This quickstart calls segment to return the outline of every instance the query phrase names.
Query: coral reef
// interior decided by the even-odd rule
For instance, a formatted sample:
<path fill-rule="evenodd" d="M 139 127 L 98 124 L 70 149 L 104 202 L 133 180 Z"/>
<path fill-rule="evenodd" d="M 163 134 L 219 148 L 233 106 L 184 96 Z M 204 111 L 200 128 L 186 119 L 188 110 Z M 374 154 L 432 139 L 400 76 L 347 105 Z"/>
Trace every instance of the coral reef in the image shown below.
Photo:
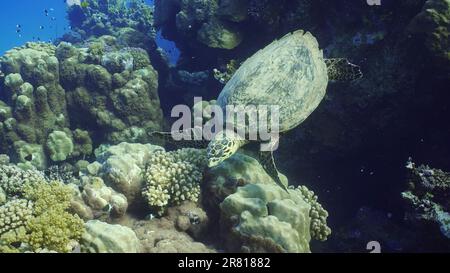
<path fill-rule="evenodd" d="M 74 146 L 72 140 L 65 132 L 61 131 L 54 131 L 49 134 L 46 145 L 48 152 L 49 150 L 49 155 L 52 160 L 56 162 L 65 160 L 72 154 Z"/>
<path fill-rule="evenodd" d="M 0 207 L 0 220 L 1 224 L 0 241 L 0 252 L 23 252 L 27 251 L 36 252 L 46 251 L 65 252 L 70 252 L 77 244 L 83 232 L 83 222 L 78 216 L 73 214 L 68 211 L 72 195 L 72 191 L 70 187 L 56 181 L 48 182 L 44 180 L 30 182 L 22 181 L 23 185 L 20 187 L 20 191 L 9 195 L 9 201 Z"/>
<path fill-rule="evenodd" d="M 417 166 L 411 161 L 408 161 L 407 168 L 409 172 L 408 190 L 402 193 L 402 196 L 408 207 L 406 215 L 407 219 L 413 222 L 432 223 L 437 224 L 441 233 L 446 237 L 450 239 L 450 173 L 448 173 L 438 169 L 433 169 L 428 166 L 423 165 Z"/>
<path fill-rule="evenodd" d="M 214 78 L 220 82 L 220 83 L 225 84 L 230 80 L 239 67 L 239 65 L 237 61 L 235 60 L 230 60 L 229 63 L 226 64 L 225 69 L 222 71 L 218 69 L 217 68 L 213 69 L 214 74 Z"/>
<path fill-rule="evenodd" d="M 133 228 L 141 242 L 142 246 L 142 251 L 148 253 L 210 253 L 216 251 L 203 243 L 208 236 L 207 232 L 208 223 L 208 219 L 204 211 L 195 204 L 191 202 L 183 202 L 180 206 L 168 208 L 166 217 L 144 221 L 137 221 L 132 224 Z"/>
<path fill-rule="evenodd" d="M 221 215 L 210 222 L 220 222 L 218 228 L 226 249 L 230 251 L 257 252 L 310 252 L 310 242 L 311 238 L 323 241 L 330 235 L 331 231 L 326 222 L 328 214 L 317 201 L 317 196 L 304 186 L 289 189 L 289 193 L 287 193 L 274 183 L 271 177 L 267 175 L 258 161 L 251 157 L 240 153 L 236 154 L 218 166 L 211 169 L 205 175 L 205 184 L 202 194 L 209 197 L 202 200 L 211 218 Z M 282 175 L 282 180 L 287 184 L 287 179 Z"/>
<path fill-rule="evenodd" d="M 311 225 L 310 230 L 312 238 L 321 241 L 326 241 L 328 237 L 331 233 L 331 229 L 327 225 L 328 212 L 326 211 L 318 201 L 318 197 L 314 193 L 314 192 L 310 190 L 305 186 L 300 186 L 295 189 L 302 196 L 303 200 L 311 206 L 309 215 L 311 219 Z"/>
<path fill-rule="evenodd" d="M 109 36 L 105 36 L 98 39 L 94 38 L 83 46 L 77 47 L 63 42 L 56 47 L 46 43 L 28 43 L 24 46 L 10 50 L 0 60 L 1 67 L 6 76 L 0 79 L 0 88 L 3 92 L 0 96 L 0 134 L 1 152 L 7 152 L 13 155 L 13 161 L 20 163 L 25 168 L 35 167 L 43 171 L 48 165 L 48 161 L 57 162 L 89 156 L 92 152 L 93 142 L 105 142 L 118 143 L 122 141 L 141 142 L 150 140 L 145 132 L 160 129 L 162 117 L 157 91 L 158 85 L 158 75 L 151 65 L 148 55 L 144 50 L 136 48 L 120 47 L 116 38 Z"/>
<path fill-rule="evenodd" d="M 86 232 L 82 235 L 81 244 L 81 251 L 89 253 L 137 253 L 140 249 L 140 243 L 134 231 L 127 227 L 119 225 L 113 225 L 96 220 L 92 220 L 85 223 Z"/>
<path fill-rule="evenodd" d="M 205 174 L 205 181 L 206 181 L 203 194 L 207 196 L 203 201 L 207 207 L 213 208 L 217 208 L 220 203 L 228 196 L 236 191 L 240 187 L 249 184 L 273 184 L 273 180 L 264 170 L 260 163 L 252 157 L 238 152 L 228 159 L 212 169 L 208 169 Z M 282 180 L 287 184 L 287 180 L 281 173 Z M 217 215 L 219 213 L 212 213 Z"/>
<path fill-rule="evenodd" d="M 403 0 L 383 2 L 383 8 L 369 7 L 365 1 L 281 0 L 156 0 L 153 7 L 140 0 L 67 1 L 70 32 L 53 44 L 31 42 L 10 50 L 0 58 L 0 252 L 88 252 L 92 253 L 169 252 L 302 252 L 338 250 L 361 251 L 361 242 L 377 239 L 387 251 L 426 250 L 436 246 L 416 246 L 429 240 L 447 250 L 450 236 L 450 173 L 408 162 L 408 187 L 398 199 L 400 170 L 393 170 L 410 155 L 424 158 L 445 169 L 448 164 L 450 132 L 443 117 L 448 117 L 448 96 L 450 57 L 450 0 Z M 365 77 L 347 85 L 331 84 L 321 105 L 302 125 L 284 136 L 276 160 L 291 182 L 287 192 L 278 187 L 249 150 L 243 150 L 216 167 L 207 170 L 205 151 L 194 149 L 166 150 L 150 136 L 149 132 L 162 131 L 165 124 L 162 109 L 166 111 L 176 104 L 191 102 L 194 95 L 205 99 L 192 107 L 194 111 L 203 108 L 202 125 L 213 117 L 209 110 L 218 94 L 244 60 L 274 40 L 298 29 L 306 29 L 315 35 L 325 58 L 342 57 L 361 65 Z M 160 34 L 176 43 L 181 55 L 176 64 L 170 66 L 155 42 Z M 337 235 L 326 243 L 331 231 L 327 224 L 328 213 L 319 202 L 316 192 L 333 211 Z M 397 215 L 403 215 L 400 200 L 405 203 L 406 219 L 394 219 L 391 212 L 373 209 L 379 206 L 395 208 Z M 280 174 L 282 182 L 288 185 L 286 176 Z"/>
<path fill-rule="evenodd" d="M 128 202 L 126 198 L 123 194 L 118 193 L 111 188 L 105 185 L 103 181 L 100 177 L 82 176 L 81 179 L 80 187 L 73 186 L 73 197 L 71 201 L 71 209 L 84 220 L 100 219 L 104 221 L 108 221 L 115 218 L 119 218 L 125 215 L 128 207 Z"/>
<path fill-rule="evenodd" d="M 186 40 L 192 40 L 212 48 L 227 49 L 232 49 L 236 47 L 241 43 L 243 38 L 241 33 L 234 23 L 243 19 L 238 16 L 227 17 L 226 14 L 220 15 L 220 10 L 229 14 L 232 9 L 245 9 L 245 7 L 237 7 L 240 1 L 228 1 L 206 0 L 199 1 L 195 0 L 177 0 L 165 1 L 157 0 L 155 3 L 155 24 L 158 26 L 163 26 L 171 24 L 174 20 L 177 33 Z M 222 5 L 226 5 L 230 7 L 222 9 Z"/>
<path fill-rule="evenodd" d="M 28 184 L 28 185 L 37 183 L 45 180 L 43 173 L 37 171 L 31 170 L 23 170 L 18 167 L 14 165 L 0 165 L 0 187 L 4 192 L 7 196 L 11 196 L 20 195 L 24 190 L 24 186 Z"/>
<path fill-rule="evenodd" d="M 430 55 L 435 59 L 435 63 L 443 69 L 447 70 L 450 65 L 450 0 L 428 0 L 425 4 L 421 12 L 410 22 L 409 31 L 417 38 L 423 42 Z"/>
<path fill-rule="evenodd" d="M 80 47 L 84 45 L 87 40 L 97 38 L 106 35 L 115 37 L 121 48 L 141 48 L 147 52 L 153 64 L 162 75 L 166 74 L 168 69 L 168 65 L 163 52 L 159 50 L 155 40 L 156 34 L 156 30 L 153 24 L 153 7 L 140 0 L 133 0 L 129 1 L 119 0 L 103 0 L 99 1 L 93 0 L 86 0 L 87 7 L 82 7 L 79 5 L 73 5 L 68 8 L 68 17 L 71 28 L 71 31 L 65 34 L 60 40 L 74 44 Z M 101 53 L 102 48 L 93 48 L 95 52 Z M 141 59 L 134 55 L 135 62 L 139 63 Z M 98 55 L 96 60 L 101 60 L 102 56 Z M 112 59 L 120 60 L 124 58 L 120 57 Z M 119 57 L 113 55 L 109 57 Z"/>
<path fill-rule="evenodd" d="M 88 6 L 83 8 L 79 5 L 73 5 L 69 7 L 68 13 L 68 17 L 71 24 L 72 33 L 66 34 L 66 39 L 72 39 L 76 37 L 81 40 L 104 35 L 117 35 L 123 39 L 123 42 L 129 46 L 142 47 L 155 36 L 155 31 L 153 27 L 153 8 L 138 0 L 127 1 L 119 0 L 101 0 L 99 1 L 87 0 Z"/>
<path fill-rule="evenodd" d="M 311 10 L 311 1 L 306 0 L 288 1 L 279 1 L 225 0 L 221 1 L 213 0 L 172 0 L 168 1 L 155 0 L 155 25 L 168 35 L 175 38 L 177 42 L 183 47 L 198 48 L 202 45 L 211 48 L 231 50 L 243 46 L 243 41 L 247 42 L 252 38 L 261 39 L 262 34 L 274 33 L 281 30 L 292 29 L 295 24 L 302 25 L 306 28 Z M 256 28 L 259 33 L 259 38 L 253 32 Z"/>
<path fill-rule="evenodd" d="M 224 231 L 226 240 L 227 249 L 231 251 L 258 252 L 272 252 L 278 248 L 281 252 L 310 252 L 309 246 L 309 242 L 311 238 L 310 231 L 310 221 L 309 214 L 311 207 L 302 198 L 290 191 L 290 195 L 275 185 L 250 184 L 243 187 L 238 188 L 237 192 L 229 196 L 221 203 L 220 207 L 223 214 L 222 219 L 224 226 L 230 226 L 225 223 L 232 222 L 231 232 Z"/>
<path fill-rule="evenodd" d="M 200 183 L 203 177 L 202 173 L 207 164 L 206 151 L 193 149 L 182 149 L 172 152 L 157 151 L 150 156 L 144 177 L 145 182 L 145 186 L 142 193 L 148 204 L 157 214 L 162 214 L 168 206 L 178 205 L 184 201 L 190 201 L 197 202 L 200 194 Z"/>
<path fill-rule="evenodd" d="M 123 141 L 136 142 L 144 142 L 149 140 L 146 132 L 160 129 L 162 118 L 157 90 L 158 86 L 158 75 L 151 65 L 147 53 L 143 50 L 135 48 L 127 48 L 119 49 L 116 38 L 109 36 L 105 36 L 97 40 L 93 40 L 87 47 L 90 54 L 85 58 L 83 51 L 87 48 L 76 48 L 66 43 L 61 43 L 57 49 L 57 54 L 61 56 L 61 82 L 66 91 L 68 107 L 74 124 L 85 124 L 84 127 L 97 133 L 104 131 L 106 135 L 93 137 L 101 142 L 107 141 L 113 143 L 119 143 Z M 90 121 L 86 125 L 86 119 Z M 76 84 L 85 82 L 87 84 Z"/>
<path fill-rule="evenodd" d="M 147 144 L 141 144 L 119 143 L 121 144 L 110 146 L 102 146 L 96 150 L 97 162 L 101 164 L 99 167 L 99 176 L 103 178 L 106 184 L 110 186 L 117 191 L 125 195 L 129 204 L 138 203 L 141 198 L 141 191 L 145 184 L 143 175 L 148 161 L 153 154 L 159 151 L 164 151 L 163 148 L 155 145 Z"/>
<path fill-rule="evenodd" d="M 25 46 L 8 51 L 0 60 L 0 65 L 6 76 L 0 88 L 3 92 L 0 98 L 6 103 L 2 103 L 1 131 L 0 135 L 3 152 L 12 152 L 16 157 L 15 161 L 21 162 L 42 169 L 46 168 L 46 158 L 43 145 L 46 143 L 48 135 L 57 128 L 63 129 L 68 127 L 69 123 L 63 88 L 59 83 L 59 62 L 55 55 L 56 48 L 52 45 L 41 43 L 27 43 Z"/>

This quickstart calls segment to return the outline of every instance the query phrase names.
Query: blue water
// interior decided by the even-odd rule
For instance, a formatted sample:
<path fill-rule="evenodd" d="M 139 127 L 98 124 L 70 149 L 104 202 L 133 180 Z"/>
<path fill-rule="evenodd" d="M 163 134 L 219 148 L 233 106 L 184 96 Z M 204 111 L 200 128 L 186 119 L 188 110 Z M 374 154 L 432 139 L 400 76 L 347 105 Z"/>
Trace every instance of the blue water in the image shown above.
<path fill-rule="evenodd" d="M 0 56 L 13 47 L 20 46 L 31 41 L 36 41 L 51 42 L 60 37 L 69 30 L 68 21 L 66 17 L 67 6 L 63 0 L 20 0 L 8 1 L 4 0 L 1 5 L 0 14 Z M 178 60 L 180 53 L 175 44 L 165 39 L 158 32 L 157 42 L 158 46 L 162 48 L 167 54 L 170 64 L 174 65 Z M 146 0 L 147 4 L 153 5 L 154 0 Z"/>
<path fill-rule="evenodd" d="M 47 42 L 51 41 L 60 36 L 68 29 L 68 22 L 66 19 L 66 4 L 61 0 L 17 0 L 13 1 L 2 1 L 0 12 L 0 55 L 13 47 L 22 45 L 27 42 L 40 40 Z M 19 34 L 17 31 L 17 24 L 21 25 Z M 49 12 L 47 17 L 44 10 Z"/>

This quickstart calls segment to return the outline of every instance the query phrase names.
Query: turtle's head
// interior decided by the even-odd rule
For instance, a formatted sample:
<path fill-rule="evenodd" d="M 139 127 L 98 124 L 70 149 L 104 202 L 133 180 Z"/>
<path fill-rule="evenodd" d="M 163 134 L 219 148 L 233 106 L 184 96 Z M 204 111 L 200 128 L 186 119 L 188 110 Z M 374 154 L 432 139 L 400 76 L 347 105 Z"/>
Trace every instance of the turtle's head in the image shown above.
<path fill-rule="evenodd" d="M 242 146 L 244 142 L 236 137 L 232 134 L 228 134 L 223 131 L 215 136 L 213 140 L 211 140 L 207 148 L 207 152 L 208 164 L 209 167 L 214 167 L 218 165 L 225 160 L 230 157 Z"/>

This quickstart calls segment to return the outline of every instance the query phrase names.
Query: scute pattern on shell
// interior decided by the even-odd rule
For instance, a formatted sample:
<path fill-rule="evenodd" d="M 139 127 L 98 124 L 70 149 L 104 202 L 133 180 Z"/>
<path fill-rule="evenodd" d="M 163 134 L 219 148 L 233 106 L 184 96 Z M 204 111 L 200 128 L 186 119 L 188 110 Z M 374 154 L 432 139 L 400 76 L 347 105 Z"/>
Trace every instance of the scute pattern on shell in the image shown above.
<path fill-rule="evenodd" d="M 286 131 L 295 127 L 304 121 L 317 107 L 325 95 L 328 82 L 327 68 L 323 58 L 323 53 L 319 48 L 317 40 L 311 33 L 300 30 L 289 34 L 279 40 L 275 41 L 246 60 L 223 89 L 218 99 L 218 103 L 224 110 L 227 105 L 265 105 L 269 106 L 276 105 L 280 107 L 280 132 Z"/>

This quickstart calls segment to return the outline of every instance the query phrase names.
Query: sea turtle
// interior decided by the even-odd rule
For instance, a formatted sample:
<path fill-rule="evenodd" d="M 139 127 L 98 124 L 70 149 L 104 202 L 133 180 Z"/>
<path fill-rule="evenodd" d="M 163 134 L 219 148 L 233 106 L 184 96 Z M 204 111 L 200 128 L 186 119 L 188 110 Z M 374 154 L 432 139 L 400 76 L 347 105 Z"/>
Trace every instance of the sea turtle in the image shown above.
<path fill-rule="evenodd" d="M 254 105 L 279 105 L 279 132 L 285 132 L 294 128 L 303 122 L 318 106 L 326 94 L 327 85 L 330 80 L 349 81 L 360 78 L 362 74 L 359 67 L 344 59 L 324 59 L 316 38 L 310 33 L 300 30 L 287 34 L 282 38 L 273 42 L 259 51 L 244 62 L 224 87 L 217 100 L 217 104 L 224 109 L 229 105 L 239 105 L 243 106 Z M 214 167 L 231 156 L 240 148 L 250 142 L 228 133 L 217 134 L 214 139 L 209 142 L 207 149 L 208 163 L 209 167 Z M 269 175 L 273 178 L 276 183 L 286 190 L 286 186 L 281 182 L 271 151 L 267 152 L 260 152 L 260 162 Z"/>

